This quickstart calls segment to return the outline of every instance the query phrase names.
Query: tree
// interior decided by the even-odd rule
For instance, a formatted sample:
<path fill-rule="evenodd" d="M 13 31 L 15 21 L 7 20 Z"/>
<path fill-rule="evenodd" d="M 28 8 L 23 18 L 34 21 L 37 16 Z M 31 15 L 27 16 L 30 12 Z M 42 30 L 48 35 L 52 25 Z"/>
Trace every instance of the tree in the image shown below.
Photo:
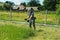
<path fill-rule="evenodd" d="M 43 4 L 44 4 L 45 9 L 52 10 L 56 10 L 56 0 L 44 0 Z"/>
<path fill-rule="evenodd" d="M 56 0 L 56 3 L 59 4 L 60 4 L 60 0 Z"/>
<path fill-rule="evenodd" d="M 12 7 L 14 4 L 14 3 L 10 1 L 6 1 L 4 5 L 4 7 L 8 10 L 10 10 L 10 20 L 12 20 Z"/>
<path fill-rule="evenodd" d="M 12 9 L 12 7 L 14 4 L 14 3 L 10 1 L 6 1 L 4 5 L 4 6 L 8 11 L 11 7 Z"/>
<path fill-rule="evenodd" d="M 40 5 L 39 0 L 30 0 L 32 1 L 28 2 L 28 5 L 31 6 L 39 6 Z"/>
<path fill-rule="evenodd" d="M 23 3 L 20 4 L 23 5 L 26 7 L 26 3 L 25 2 Z"/>
<path fill-rule="evenodd" d="M 57 18 L 60 25 L 60 0 L 55 1 L 57 2 L 56 6 L 57 10 L 56 9 L 57 14 Z"/>

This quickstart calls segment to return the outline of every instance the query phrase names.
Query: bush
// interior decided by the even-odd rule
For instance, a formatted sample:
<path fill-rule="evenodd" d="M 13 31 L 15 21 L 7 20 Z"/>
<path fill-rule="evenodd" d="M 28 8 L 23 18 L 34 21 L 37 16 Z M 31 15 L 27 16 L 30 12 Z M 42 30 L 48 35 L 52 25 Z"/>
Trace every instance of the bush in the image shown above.
<path fill-rule="evenodd" d="M 60 25 L 60 4 L 58 4 L 57 7 L 57 12 L 56 10 L 57 14 L 57 18 L 59 22 Z"/>

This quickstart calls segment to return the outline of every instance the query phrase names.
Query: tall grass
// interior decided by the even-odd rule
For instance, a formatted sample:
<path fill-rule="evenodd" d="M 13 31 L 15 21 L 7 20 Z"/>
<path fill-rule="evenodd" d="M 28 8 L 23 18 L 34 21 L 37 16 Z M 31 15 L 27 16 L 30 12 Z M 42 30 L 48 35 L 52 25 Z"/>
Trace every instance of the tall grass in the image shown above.
<path fill-rule="evenodd" d="M 21 22 L 25 22 L 25 20 L 24 20 L 27 16 L 28 13 L 26 12 L 12 12 L 12 20 L 20 21 Z M 50 24 L 57 24 L 57 17 L 55 12 L 49 11 L 47 15 L 47 23 Z M 37 23 L 45 23 L 46 21 L 46 15 L 45 11 L 40 11 L 42 12 L 35 12 L 35 15 L 37 19 L 36 20 Z M 0 20 L 10 20 L 10 12 L 8 11 L 0 11 Z"/>
<path fill-rule="evenodd" d="M 11 25 L 0 25 L 0 40 L 25 40 L 25 39 L 35 35 L 34 31 L 33 30 L 21 27 L 19 29 L 17 26 Z"/>

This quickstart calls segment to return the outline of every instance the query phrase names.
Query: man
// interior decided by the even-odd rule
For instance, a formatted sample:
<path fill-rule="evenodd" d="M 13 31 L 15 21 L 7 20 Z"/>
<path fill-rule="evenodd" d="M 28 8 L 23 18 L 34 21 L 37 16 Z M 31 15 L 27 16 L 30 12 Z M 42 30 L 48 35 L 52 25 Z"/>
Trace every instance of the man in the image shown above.
<path fill-rule="evenodd" d="M 32 8 L 27 12 L 29 12 L 28 15 L 27 20 L 29 20 L 29 27 L 32 28 L 32 23 L 35 31 L 36 30 L 35 23 L 34 11 L 34 9 Z"/>

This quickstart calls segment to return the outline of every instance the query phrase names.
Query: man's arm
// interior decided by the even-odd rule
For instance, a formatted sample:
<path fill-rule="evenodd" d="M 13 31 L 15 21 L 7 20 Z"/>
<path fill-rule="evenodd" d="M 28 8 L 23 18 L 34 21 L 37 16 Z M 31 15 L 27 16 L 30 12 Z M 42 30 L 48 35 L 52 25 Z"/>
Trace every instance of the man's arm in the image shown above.
<path fill-rule="evenodd" d="M 32 16 L 27 16 L 27 20 L 30 20 Z"/>

